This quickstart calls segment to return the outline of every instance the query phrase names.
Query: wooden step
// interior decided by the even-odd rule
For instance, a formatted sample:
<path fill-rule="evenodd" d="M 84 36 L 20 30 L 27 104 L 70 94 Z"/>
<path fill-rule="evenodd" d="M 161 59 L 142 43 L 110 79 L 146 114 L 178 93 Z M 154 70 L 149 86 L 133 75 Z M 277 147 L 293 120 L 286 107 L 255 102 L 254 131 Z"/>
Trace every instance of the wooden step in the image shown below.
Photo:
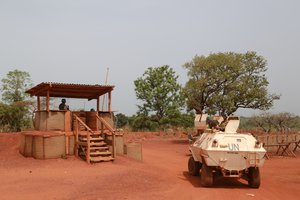
<path fill-rule="evenodd" d="M 111 152 L 107 151 L 97 151 L 93 152 L 90 152 L 90 155 L 93 156 L 110 156 L 113 154 Z"/>
<path fill-rule="evenodd" d="M 115 159 L 110 156 L 106 156 L 108 157 L 91 157 L 90 160 L 92 162 L 101 162 L 112 161 Z"/>
<path fill-rule="evenodd" d="M 100 142 L 91 142 L 90 145 L 91 147 L 98 146 L 105 146 L 108 144 L 102 141 Z"/>
<path fill-rule="evenodd" d="M 111 152 L 107 151 L 97 151 L 95 152 L 90 152 L 90 156 L 94 156 L 92 157 L 99 156 L 105 156 L 103 157 L 107 156 L 111 156 L 113 154 Z M 86 153 L 85 152 L 81 152 L 80 155 L 86 156 Z"/>
<path fill-rule="evenodd" d="M 101 131 L 93 131 L 92 133 L 88 131 L 82 131 L 77 134 L 80 136 L 87 136 L 88 134 L 89 132 L 91 136 L 94 136 L 101 135 Z"/>
<path fill-rule="evenodd" d="M 87 135 L 89 132 L 91 136 L 95 135 L 99 135 L 103 134 L 101 133 L 106 134 L 111 132 L 107 129 L 105 129 L 102 131 L 100 130 L 91 132 L 87 131 L 80 131 L 78 134 L 81 136 L 87 136 Z"/>
<path fill-rule="evenodd" d="M 94 131 L 95 136 L 96 135 L 99 134 L 103 134 L 101 133 L 105 134 L 109 132 L 109 130 L 107 129 L 103 129 L 103 131 L 99 130 L 98 131 Z"/>
<path fill-rule="evenodd" d="M 90 142 L 90 146 L 93 147 L 97 147 L 95 146 L 100 147 L 108 145 L 104 142 L 102 141 L 101 141 L 99 142 Z M 87 146 L 87 142 L 83 142 L 79 141 L 78 144 L 78 145 L 83 146 Z"/>
<path fill-rule="evenodd" d="M 94 147 L 90 147 L 90 150 L 101 150 L 99 151 L 103 150 L 101 151 L 106 150 L 107 150 L 110 148 L 106 146 L 96 146 Z"/>
<path fill-rule="evenodd" d="M 91 136 L 90 141 L 102 141 L 105 140 L 101 137 L 92 137 Z M 87 138 L 81 138 L 83 137 L 79 138 L 79 140 L 83 141 L 87 141 Z"/>

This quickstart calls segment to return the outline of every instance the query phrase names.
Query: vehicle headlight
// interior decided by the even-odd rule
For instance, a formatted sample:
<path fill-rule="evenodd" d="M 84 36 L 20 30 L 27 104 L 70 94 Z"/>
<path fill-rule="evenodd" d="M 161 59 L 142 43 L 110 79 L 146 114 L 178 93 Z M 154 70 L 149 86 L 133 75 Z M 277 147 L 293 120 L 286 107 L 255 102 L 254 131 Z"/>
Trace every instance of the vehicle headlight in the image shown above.
<path fill-rule="evenodd" d="M 254 148 L 260 148 L 261 147 L 261 143 L 258 141 L 256 141 L 255 144 Z"/>
<path fill-rule="evenodd" d="M 218 142 L 215 138 L 212 143 L 212 147 L 218 147 Z"/>

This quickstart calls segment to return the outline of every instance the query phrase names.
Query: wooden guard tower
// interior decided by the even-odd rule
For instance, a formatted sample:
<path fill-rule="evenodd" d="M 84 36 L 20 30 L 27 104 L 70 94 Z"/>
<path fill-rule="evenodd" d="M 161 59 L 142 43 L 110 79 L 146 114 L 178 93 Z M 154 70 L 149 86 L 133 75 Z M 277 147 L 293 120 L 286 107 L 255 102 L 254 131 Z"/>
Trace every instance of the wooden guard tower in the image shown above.
<path fill-rule="evenodd" d="M 45 83 L 43 82 L 26 91 L 29 95 L 37 97 L 37 109 L 35 112 L 34 122 L 35 130 L 39 131 L 39 134 L 34 134 L 39 136 L 44 133 L 50 135 L 46 132 L 54 131 L 64 135 L 65 135 L 65 151 L 66 155 L 72 155 L 72 153 L 90 163 L 91 162 L 112 161 L 115 157 L 116 153 L 115 144 L 115 134 L 113 118 L 113 113 L 111 109 L 112 96 L 111 94 L 115 86 L 107 85 L 97 85 L 75 84 L 57 83 L 49 82 Z M 71 98 L 93 100 L 97 101 L 96 110 L 90 111 L 59 110 L 58 108 L 54 110 L 50 110 L 50 98 Z M 100 107 L 100 97 L 104 97 L 104 94 L 108 96 L 107 101 L 107 105 Z M 46 101 L 45 109 L 41 109 L 41 97 L 45 97 Z M 54 145 L 51 147 L 51 141 L 47 148 L 57 148 Z M 34 151 L 34 145 L 31 149 Z M 105 106 L 107 110 L 103 110 Z M 45 149 L 44 145 L 42 148 Z"/>

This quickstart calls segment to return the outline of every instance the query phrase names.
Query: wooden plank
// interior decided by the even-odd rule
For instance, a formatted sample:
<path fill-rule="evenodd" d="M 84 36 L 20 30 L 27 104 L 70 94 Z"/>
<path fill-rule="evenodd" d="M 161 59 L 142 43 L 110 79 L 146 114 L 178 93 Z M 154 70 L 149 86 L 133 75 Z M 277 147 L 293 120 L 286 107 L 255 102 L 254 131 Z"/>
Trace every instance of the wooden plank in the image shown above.
<path fill-rule="evenodd" d="M 86 150 L 87 153 L 86 158 L 88 163 L 90 163 L 90 144 L 91 146 L 90 141 L 90 135 L 88 132 L 87 139 L 87 152 Z"/>
<path fill-rule="evenodd" d="M 294 152 L 298 149 L 296 148 L 300 148 L 300 140 L 296 142 L 294 142 L 295 144 L 295 148 L 294 146 L 293 152 Z"/>
<path fill-rule="evenodd" d="M 103 150 L 107 150 L 110 149 L 106 146 L 101 146 L 103 147 L 99 146 L 97 147 L 90 147 L 90 150 L 101 150 L 99 151 Z"/>
<path fill-rule="evenodd" d="M 110 124 L 101 117 L 100 118 L 97 114 L 96 116 L 100 121 L 110 132 L 114 133 L 114 129 L 112 128 Z"/>
<path fill-rule="evenodd" d="M 90 160 L 93 156 L 110 156 L 112 153 L 108 151 L 104 151 L 100 152 L 99 151 L 97 152 L 90 152 L 91 158 L 90 156 Z M 81 155 L 85 155 L 85 153 L 81 152 Z"/>
<path fill-rule="evenodd" d="M 93 133 L 91 133 L 92 138 L 94 136 L 100 136 L 102 134 L 101 131 L 93 131 Z M 80 136 L 85 137 L 87 136 L 87 131 L 80 131 L 79 134 Z"/>
<path fill-rule="evenodd" d="M 91 137 L 90 140 L 90 141 L 94 141 L 92 142 L 97 141 L 101 141 L 105 140 L 101 137 L 95 138 Z M 81 138 L 78 140 L 82 141 L 86 141 L 89 139 L 85 138 Z"/>
<path fill-rule="evenodd" d="M 91 157 L 91 162 L 99 162 L 112 161 L 115 159 L 110 156 L 106 156 L 108 157 Z"/>
<path fill-rule="evenodd" d="M 49 107 L 50 103 L 49 105 L 50 101 L 50 93 L 48 88 L 47 92 L 46 105 L 46 109 L 48 113 L 50 110 L 50 105 Z"/>
<path fill-rule="evenodd" d="M 296 157 L 296 156 L 293 151 L 290 150 L 290 148 L 291 142 L 287 143 L 279 144 L 274 144 L 264 145 L 264 147 L 277 147 L 277 150 L 275 154 L 276 155 L 284 156 L 284 155 Z M 267 158 L 269 158 L 269 155 L 267 155 Z"/>
<path fill-rule="evenodd" d="M 75 156 L 78 157 L 78 150 L 79 146 L 77 145 L 79 145 L 78 136 L 78 122 L 76 119 L 75 126 Z"/>
<path fill-rule="evenodd" d="M 97 112 L 101 111 L 100 110 L 100 96 L 98 96 L 97 101 Z"/>
<path fill-rule="evenodd" d="M 104 142 L 103 141 L 99 142 L 92 142 L 90 143 L 90 147 L 93 146 L 103 146 L 108 145 Z M 87 146 L 87 142 L 80 142 L 79 140 L 78 145 L 83 146 Z"/>
<path fill-rule="evenodd" d="M 70 132 L 71 130 L 71 123 L 72 125 L 71 120 L 71 112 L 69 111 L 65 111 L 64 114 L 64 131 L 66 132 Z"/>

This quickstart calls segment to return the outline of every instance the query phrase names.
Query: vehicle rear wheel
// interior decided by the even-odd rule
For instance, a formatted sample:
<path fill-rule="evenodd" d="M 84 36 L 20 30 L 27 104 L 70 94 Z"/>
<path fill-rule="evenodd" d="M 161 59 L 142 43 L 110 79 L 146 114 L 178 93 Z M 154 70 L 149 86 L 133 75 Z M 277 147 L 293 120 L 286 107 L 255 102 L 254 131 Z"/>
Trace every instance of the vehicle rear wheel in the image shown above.
<path fill-rule="evenodd" d="M 200 162 L 198 162 L 194 160 L 193 156 L 191 156 L 188 161 L 188 170 L 190 175 L 197 176 L 199 175 L 199 173 L 201 166 Z"/>
<path fill-rule="evenodd" d="M 202 186 L 207 187 L 211 187 L 213 184 L 213 176 L 212 169 L 204 163 L 202 164 L 201 173 L 201 182 Z"/>
<path fill-rule="evenodd" d="M 254 168 L 256 167 L 251 167 L 249 168 L 248 181 L 248 185 L 253 188 L 259 188 L 260 186 L 260 174 L 259 169 L 258 167 Z"/>

